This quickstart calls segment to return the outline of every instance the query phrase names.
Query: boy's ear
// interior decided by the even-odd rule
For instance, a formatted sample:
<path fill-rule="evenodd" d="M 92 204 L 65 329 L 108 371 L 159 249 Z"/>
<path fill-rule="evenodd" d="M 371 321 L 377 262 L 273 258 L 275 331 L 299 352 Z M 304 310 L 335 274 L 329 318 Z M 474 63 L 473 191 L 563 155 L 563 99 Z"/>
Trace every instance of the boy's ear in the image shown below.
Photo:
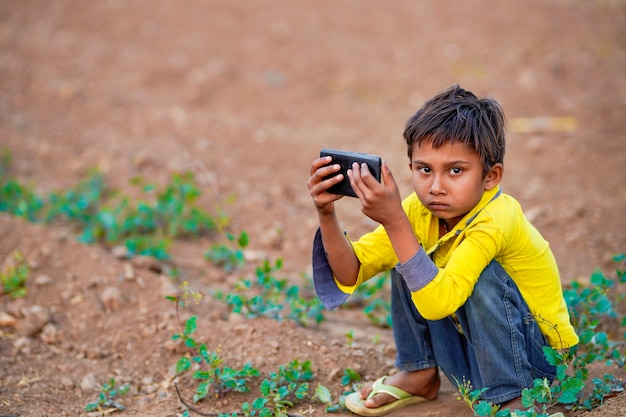
<path fill-rule="evenodd" d="M 487 192 L 492 189 L 498 185 L 502 180 L 504 168 L 502 163 L 495 163 L 490 169 L 485 177 L 484 182 L 484 188 Z"/>

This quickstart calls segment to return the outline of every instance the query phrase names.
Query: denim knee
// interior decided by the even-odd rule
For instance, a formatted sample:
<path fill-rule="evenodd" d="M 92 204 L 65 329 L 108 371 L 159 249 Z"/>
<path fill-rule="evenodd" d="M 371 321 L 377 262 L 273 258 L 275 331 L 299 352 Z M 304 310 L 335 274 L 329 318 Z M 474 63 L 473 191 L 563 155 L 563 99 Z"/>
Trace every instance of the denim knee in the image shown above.
<path fill-rule="evenodd" d="M 518 397 L 523 389 L 531 387 L 535 378 L 547 378 L 553 381 L 556 369 L 548 363 L 543 353 L 543 347 L 547 345 L 547 341 L 540 330 L 519 290 L 512 279 L 499 263 L 492 261 L 485 269 L 479 278 L 472 294 L 461 308 L 456 313 L 463 332 L 473 350 L 482 386 L 477 388 L 489 388 L 482 397 L 487 400 L 499 403 Z"/>

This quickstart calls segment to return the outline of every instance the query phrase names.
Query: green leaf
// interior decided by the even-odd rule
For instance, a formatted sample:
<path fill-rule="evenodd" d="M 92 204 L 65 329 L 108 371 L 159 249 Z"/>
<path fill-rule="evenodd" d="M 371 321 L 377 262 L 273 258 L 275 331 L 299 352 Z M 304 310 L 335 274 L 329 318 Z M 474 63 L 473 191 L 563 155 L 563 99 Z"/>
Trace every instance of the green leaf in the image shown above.
<path fill-rule="evenodd" d="M 309 384 L 307 383 L 303 383 L 296 389 L 295 394 L 294 394 L 296 398 L 301 400 L 302 399 L 306 398 L 308 396 L 309 388 Z"/>
<path fill-rule="evenodd" d="M 604 345 L 607 344 L 608 340 L 608 335 L 604 332 L 597 332 L 595 336 L 595 341 L 596 343 Z"/>
<path fill-rule="evenodd" d="M 316 398 L 323 403 L 327 404 L 331 402 L 332 400 L 332 396 L 330 390 L 322 384 L 318 384 L 315 390 L 314 398 Z"/>
<path fill-rule="evenodd" d="M 361 376 L 356 372 L 353 370 L 349 368 L 348 368 L 344 370 L 344 373 L 341 381 L 341 385 L 345 386 L 348 385 L 353 382 L 361 380 Z"/>
<path fill-rule="evenodd" d="M 270 400 L 262 397 L 259 397 L 254 400 L 251 405 L 253 409 L 258 410 L 262 409 L 269 401 Z"/>
<path fill-rule="evenodd" d="M 558 365 L 556 371 L 557 371 L 556 374 L 558 380 L 565 380 L 567 376 L 566 373 L 568 366 L 563 364 L 559 364 L 561 365 Z"/>
<path fill-rule="evenodd" d="M 245 231 L 241 233 L 238 240 L 238 246 L 242 248 L 243 248 L 247 247 L 249 243 L 249 239 L 248 235 Z"/>
<path fill-rule="evenodd" d="M 549 364 L 553 366 L 557 366 L 559 364 L 563 362 L 563 356 L 556 350 L 548 346 L 544 346 L 543 348 L 543 352 L 545 357 Z"/>
<path fill-rule="evenodd" d="M 197 323 L 196 325 L 197 317 L 198 316 L 191 316 L 185 323 L 185 327 L 184 334 L 185 336 L 189 336 L 195 332 L 197 328 Z"/>
<path fill-rule="evenodd" d="M 274 414 L 271 410 L 267 408 L 264 408 L 260 411 L 259 416 L 260 417 L 281 417 L 285 414 L 279 413 L 281 414 Z"/>
<path fill-rule="evenodd" d="M 490 403 L 486 401 L 479 401 L 476 405 L 475 403 L 474 409 L 475 415 L 480 416 L 488 416 L 492 415 L 492 411 L 493 405 Z"/>
<path fill-rule="evenodd" d="M 562 392 L 561 396 L 559 398 L 559 402 L 565 404 L 570 404 L 576 402 L 578 399 L 578 395 L 585 386 L 584 382 L 578 379 L 573 377 L 566 380 L 561 384 Z"/>
<path fill-rule="evenodd" d="M 591 284 L 598 286 L 600 286 L 604 285 L 605 281 L 604 282 L 605 279 L 604 274 L 599 270 L 595 270 L 592 274 L 590 280 Z"/>
<path fill-rule="evenodd" d="M 208 394 L 211 383 L 207 381 L 205 381 L 201 383 L 197 386 L 196 393 L 194 396 L 194 403 L 196 403 L 201 400 L 205 398 Z"/>
<path fill-rule="evenodd" d="M 176 372 L 179 373 L 184 372 L 190 369 L 191 365 L 191 361 L 188 357 L 184 356 L 178 359 L 176 366 Z"/>
<path fill-rule="evenodd" d="M 265 378 L 261 384 L 260 389 L 262 395 L 268 397 L 271 391 L 271 386 L 270 382 L 266 379 Z"/>

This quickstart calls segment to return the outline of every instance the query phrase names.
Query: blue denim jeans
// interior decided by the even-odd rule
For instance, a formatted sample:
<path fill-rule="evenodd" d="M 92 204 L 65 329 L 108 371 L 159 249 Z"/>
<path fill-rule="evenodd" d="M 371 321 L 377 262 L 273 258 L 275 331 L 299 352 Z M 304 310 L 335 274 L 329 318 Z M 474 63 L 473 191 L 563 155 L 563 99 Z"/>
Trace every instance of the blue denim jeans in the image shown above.
<path fill-rule="evenodd" d="M 524 388 L 532 387 L 534 378 L 545 378 L 553 382 L 556 370 L 545 359 L 542 349 L 547 343 L 515 284 L 499 263 L 493 261 L 483 271 L 470 297 L 456 312 L 457 321 L 450 317 L 434 321 L 424 319 L 417 310 L 411 298 L 411 294 L 402 277 L 397 271 L 392 270 L 391 309 L 393 333 L 397 349 L 396 367 L 402 371 L 414 371 L 438 366 L 455 387 L 457 382 L 470 381 L 474 389 L 489 388 L 480 398 L 499 404 L 520 396 Z"/>

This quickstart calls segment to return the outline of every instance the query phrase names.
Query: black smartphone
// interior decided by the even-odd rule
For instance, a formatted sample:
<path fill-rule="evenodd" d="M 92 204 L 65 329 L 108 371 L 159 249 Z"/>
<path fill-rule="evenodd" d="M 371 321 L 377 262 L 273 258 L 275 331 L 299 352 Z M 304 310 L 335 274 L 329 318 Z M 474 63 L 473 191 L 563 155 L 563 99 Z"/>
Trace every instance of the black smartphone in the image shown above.
<path fill-rule="evenodd" d="M 332 160 L 330 164 L 339 164 L 341 167 L 340 171 L 324 179 L 330 178 L 340 173 L 345 176 L 342 181 L 326 190 L 330 193 L 354 197 L 357 197 L 352 188 L 347 175 L 347 170 L 352 168 L 354 162 L 361 164 L 366 163 L 370 172 L 376 179 L 379 183 L 381 180 L 381 167 L 382 161 L 380 156 L 364 153 L 345 151 L 325 148 L 320 151 L 320 157 L 331 156 Z"/>

